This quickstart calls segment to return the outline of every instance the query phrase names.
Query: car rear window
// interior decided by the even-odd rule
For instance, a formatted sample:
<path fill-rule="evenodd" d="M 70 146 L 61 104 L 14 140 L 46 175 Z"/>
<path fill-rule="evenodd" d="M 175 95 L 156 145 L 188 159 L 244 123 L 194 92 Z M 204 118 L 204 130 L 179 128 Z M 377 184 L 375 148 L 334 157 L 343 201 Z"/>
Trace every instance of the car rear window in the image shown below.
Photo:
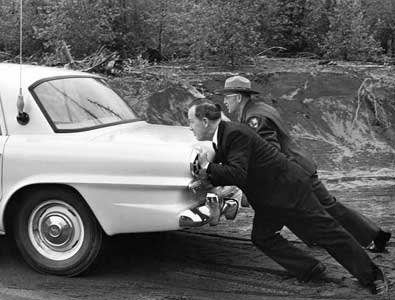
<path fill-rule="evenodd" d="M 56 131 L 79 131 L 104 126 L 138 120 L 137 116 L 125 101 L 107 85 L 97 78 L 74 77 L 70 78 L 59 78 L 45 81 L 34 87 L 32 91 L 40 106 Z"/>

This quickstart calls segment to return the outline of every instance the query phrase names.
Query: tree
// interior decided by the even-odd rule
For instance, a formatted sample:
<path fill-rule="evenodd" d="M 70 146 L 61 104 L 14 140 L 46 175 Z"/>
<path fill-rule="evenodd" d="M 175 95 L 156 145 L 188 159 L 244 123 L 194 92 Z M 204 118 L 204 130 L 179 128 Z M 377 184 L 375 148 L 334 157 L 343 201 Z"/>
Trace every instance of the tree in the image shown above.
<path fill-rule="evenodd" d="M 285 48 L 292 52 L 304 51 L 303 50 L 307 45 L 304 34 L 304 24 L 307 11 L 306 10 L 306 0 L 277 0 L 272 2 L 268 7 L 270 11 L 269 16 L 269 33 L 268 46 L 280 46 Z"/>
<path fill-rule="evenodd" d="M 36 54 L 46 57 L 52 55 L 61 41 L 70 46 L 74 59 L 81 59 L 93 53 L 100 47 L 104 46 L 112 51 L 116 51 L 124 58 L 135 57 L 150 48 L 169 58 L 178 57 L 193 59 L 214 60 L 221 63 L 235 65 L 245 61 L 268 47 L 277 46 L 285 47 L 291 52 L 307 51 L 332 58 L 370 60 L 380 55 L 381 47 L 390 55 L 394 52 L 395 32 L 395 0 L 145 0 L 24 0 L 24 16 L 23 25 L 24 57 Z M 19 0 L 0 0 L 0 50 L 17 56 L 19 52 Z"/>
<path fill-rule="evenodd" d="M 0 49 L 3 49 L 5 52 L 18 53 L 19 41 L 18 37 L 19 37 L 18 31 L 19 29 L 19 7 L 17 1 L 13 1 L 9 3 L 2 3 L 0 9 Z"/>
<path fill-rule="evenodd" d="M 15 0 L 10 1 L 3 1 L 0 5 L 0 48 L 13 55 L 19 55 L 19 41 L 20 19 L 20 2 Z M 22 22 L 23 30 L 23 54 L 29 56 L 42 51 L 42 44 L 34 38 L 34 31 L 35 25 L 39 19 L 37 8 L 45 2 L 45 0 L 33 0 L 23 2 L 23 18 Z"/>
<path fill-rule="evenodd" d="M 364 4 L 366 12 L 367 21 L 376 40 L 380 42 L 381 47 L 384 49 L 385 53 L 389 56 L 393 56 L 395 52 L 395 0 L 369 0 Z"/>
<path fill-rule="evenodd" d="M 330 26 L 324 42 L 321 46 L 322 51 L 326 57 L 348 60 L 360 60 L 364 61 L 369 60 L 375 60 L 382 51 L 383 50 L 370 32 L 361 3 L 359 0 L 340 0 L 329 17 Z"/>
<path fill-rule="evenodd" d="M 326 36 L 329 30 L 330 24 L 329 18 L 335 6 L 334 0 L 307 0 L 305 10 L 305 16 L 302 34 L 303 38 L 305 42 L 304 51 L 312 52 L 319 56 L 323 55 L 320 47 L 324 42 Z"/>
<path fill-rule="evenodd" d="M 53 51 L 59 40 L 63 40 L 72 47 L 73 53 L 76 57 L 83 57 L 93 52 L 101 45 L 110 44 L 114 37 L 111 27 L 108 21 L 109 15 L 108 11 L 101 1 L 94 2 L 90 1 L 58 1 L 45 2 L 46 4 L 37 8 L 41 20 L 41 24 L 37 25 L 35 29 L 35 38 L 43 43 L 43 44 L 49 51 Z"/>
<path fill-rule="evenodd" d="M 150 5 L 151 10 L 147 11 L 147 16 L 144 21 L 150 33 L 147 37 L 148 43 L 147 41 L 148 46 L 156 49 L 161 52 L 164 56 L 170 58 L 174 56 L 190 56 L 190 32 L 191 27 L 189 18 L 193 4 L 191 0 L 151 0 Z"/>
<path fill-rule="evenodd" d="M 197 13 L 198 19 L 195 19 L 195 27 L 192 35 L 195 39 L 192 44 L 199 51 L 196 54 L 203 58 L 211 56 L 215 56 L 225 63 L 229 63 L 233 65 L 240 63 L 247 57 L 254 54 L 259 36 L 256 30 L 258 25 L 255 13 L 258 7 L 258 1 L 252 0 L 246 0 L 214 1 L 206 0 L 197 8 L 202 10 Z"/>

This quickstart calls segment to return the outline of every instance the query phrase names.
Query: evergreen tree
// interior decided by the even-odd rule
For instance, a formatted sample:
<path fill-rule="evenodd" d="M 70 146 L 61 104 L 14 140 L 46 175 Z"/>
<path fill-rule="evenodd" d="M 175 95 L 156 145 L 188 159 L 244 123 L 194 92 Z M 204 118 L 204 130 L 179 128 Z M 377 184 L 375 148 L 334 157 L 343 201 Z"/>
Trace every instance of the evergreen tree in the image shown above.
<path fill-rule="evenodd" d="M 269 46 L 280 46 L 289 50 L 287 51 L 294 52 L 303 51 L 307 43 L 304 34 L 303 34 L 306 15 L 306 0 L 276 0 L 269 8 L 271 11 L 270 15 Z"/>
<path fill-rule="evenodd" d="M 199 7 L 202 9 L 199 20 L 195 19 L 197 25 L 193 35 L 197 39 L 193 44 L 199 51 L 199 56 L 204 58 L 213 55 L 220 59 L 220 61 L 234 65 L 241 62 L 247 57 L 255 53 L 259 35 L 256 30 L 258 25 L 256 14 L 258 3 L 254 0 L 244 0 L 216 1 L 205 0 L 204 5 Z"/>
<path fill-rule="evenodd" d="M 362 9 L 361 1 L 357 0 L 340 0 L 329 17 L 330 26 L 324 43 L 320 46 L 326 57 L 348 60 L 374 60 L 382 51 L 381 47 L 370 32 L 364 13 Z"/>

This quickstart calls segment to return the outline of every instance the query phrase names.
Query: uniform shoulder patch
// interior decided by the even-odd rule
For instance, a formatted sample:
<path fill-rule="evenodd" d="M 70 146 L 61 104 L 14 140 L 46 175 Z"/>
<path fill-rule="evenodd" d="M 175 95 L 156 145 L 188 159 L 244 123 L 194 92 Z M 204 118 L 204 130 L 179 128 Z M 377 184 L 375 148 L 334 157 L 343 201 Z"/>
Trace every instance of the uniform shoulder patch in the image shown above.
<path fill-rule="evenodd" d="M 256 129 L 260 127 L 262 122 L 262 119 L 259 117 L 254 116 L 247 119 L 247 125 L 254 129 Z"/>

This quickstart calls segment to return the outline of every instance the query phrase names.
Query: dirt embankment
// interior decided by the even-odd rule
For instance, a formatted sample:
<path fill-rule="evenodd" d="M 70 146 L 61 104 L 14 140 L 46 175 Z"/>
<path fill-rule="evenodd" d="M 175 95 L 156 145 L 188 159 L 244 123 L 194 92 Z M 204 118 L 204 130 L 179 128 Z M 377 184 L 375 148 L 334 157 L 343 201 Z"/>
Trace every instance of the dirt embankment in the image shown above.
<path fill-rule="evenodd" d="M 334 65 L 321 65 L 319 61 L 312 60 L 264 59 L 255 65 L 229 71 L 224 69 L 193 66 L 158 66 L 136 72 L 128 77 L 111 79 L 111 83 L 127 100 L 143 119 L 153 123 L 187 125 L 186 111 L 190 102 L 201 94 L 222 104 L 222 97 L 215 94 L 215 90 L 222 88 L 225 78 L 238 74 L 248 77 L 252 81 L 253 87 L 261 93 L 254 100 L 263 101 L 276 107 L 280 112 L 300 146 L 313 155 L 321 170 L 334 170 L 343 171 L 357 168 L 363 170 L 374 171 L 393 168 L 395 164 L 395 68 L 387 66 L 347 64 L 338 62 Z"/>

